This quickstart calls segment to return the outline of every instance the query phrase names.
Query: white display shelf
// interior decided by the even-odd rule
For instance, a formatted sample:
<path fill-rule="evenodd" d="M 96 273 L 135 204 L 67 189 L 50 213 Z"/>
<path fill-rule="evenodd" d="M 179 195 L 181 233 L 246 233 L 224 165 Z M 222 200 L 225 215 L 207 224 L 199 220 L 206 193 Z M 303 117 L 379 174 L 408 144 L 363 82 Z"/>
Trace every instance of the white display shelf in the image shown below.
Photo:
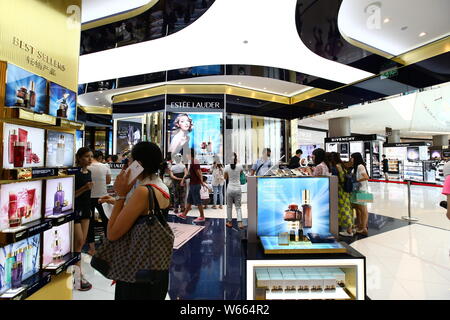
<path fill-rule="evenodd" d="M 293 292 L 285 291 L 274 291 L 266 290 L 266 300 L 325 300 L 329 299 L 334 300 L 350 300 L 353 298 L 342 288 L 339 287 L 334 290 L 326 291 L 315 291 L 317 292 L 311 291 L 298 292 L 291 291 Z"/>

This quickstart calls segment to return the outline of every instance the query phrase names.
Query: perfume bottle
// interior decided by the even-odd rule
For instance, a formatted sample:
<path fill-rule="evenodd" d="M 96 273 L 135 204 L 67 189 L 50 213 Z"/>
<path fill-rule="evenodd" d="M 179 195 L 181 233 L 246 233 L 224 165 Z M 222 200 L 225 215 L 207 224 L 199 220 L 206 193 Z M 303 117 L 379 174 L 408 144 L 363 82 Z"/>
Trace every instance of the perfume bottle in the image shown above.
<path fill-rule="evenodd" d="M 35 202 L 36 196 L 36 189 L 31 189 L 27 190 L 27 213 L 25 217 L 28 218 L 29 218 L 32 216 Z"/>
<path fill-rule="evenodd" d="M 9 192 L 8 212 L 9 226 L 12 228 L 20 226 L 21 222 L 21 220 L 18 216 L 18 199 L 17 194 Z"/>
<path fill-rule="evenodd" d="M 63 205 L 64 207 L 65 199 L 64 201 L 65 194 L 62 187 L 62 183 L 60 182 L 58 185 L 57 191 L 55 192 L 54 199 L 54 204 L 53 213 L 56 214 L 60 214 L 62 211 Z"/>
<path fill-rule="evenodd" d="M 16 289 L 16 288 L 20 288 L 22 283 L 23 269 L 23 267 L 22 262 L 19 261 L 14 263 L 11 274 L 11 288 Z"/>
<path fill-rule="evenodd" d="M 27 142 L 27 145 L 25 151 L 25 156 L 26 162 L 27 164 L 31 164 L 32 162 L 32 146 L 31 142 Z"/>
<path fill-rule="evenodd" d="M 27 273 L 33 270 L 33 247 L 34 246 L 30 245 L 26 247 L 28 248 L 27 249 L 25 255 L 26 267 L 26 271 L 23 272 Z"/>
<path fill-rule="evenodd" d="M 23 167 L 25 158 L 25 142 L 20 142 L 16 141 L 14 145 L 13 160 L 14 167 Z"/>
<path fill-rule="evenodd" d="M 62 255 L 61 250 L 62 250 L 61 245 L 61 239 L 58 234 L 57 230 L 55 230 L 54 236 L 52 244 L 53 253 L 52 251 L 53 260 L 57 260 L 61 258 Z"/>
<path fill-rule="evenodd" d="M 57 146 L 56 155 L 56 166 L 63 166 L 64 164 L 64 159 L 65 143 L 65 139 L 64 135 L 60 135 Z"/>
<path fill-rule="evenodd" d="M 8 156 L 9 160 L 9 163 L 12 164 L 14 163 L 14 146 L 18 139 L 17 131 L 14 129 L 12 130 L 10 130 L 9 135 L 8 144 L 9 148 L 8 152 L 9 152 Z"/>
<path fill-rule="evenodd" d="M 36 100 L 35 85 L 34 81 L 30 81 L 30 85 L 29 96 L 28 104 L 29 108 L 34 108 L 36 104 Z"/>
<path fill-rule="evenodd" d="M 67 116 L 67 108 L 68 110 L 67 98 L 69 97 L 69 93 L 65 93 L 62 99 L 58 100 L 59 102 L 59 106 L 57 112 L 57 117 L 62 117 L 66 118 Z"/>
<path fill-rule="evenodd" d="M 312 226 L 312 217 L 311 196 L 311 191 L 306 189 L 302 191 L 303 206 L 302 204 L 303 214 L 303 218 L 302 223 L 304 228 L 311 228 Z"/>
<path fill-rule="evenodd" d="M 12 253 L 8 253 L 7 256 L 5 264 L 5 282 L 8 284 L 12 283 L 11 282 L 13 265 L 15 264 L 15 255 Z"/>

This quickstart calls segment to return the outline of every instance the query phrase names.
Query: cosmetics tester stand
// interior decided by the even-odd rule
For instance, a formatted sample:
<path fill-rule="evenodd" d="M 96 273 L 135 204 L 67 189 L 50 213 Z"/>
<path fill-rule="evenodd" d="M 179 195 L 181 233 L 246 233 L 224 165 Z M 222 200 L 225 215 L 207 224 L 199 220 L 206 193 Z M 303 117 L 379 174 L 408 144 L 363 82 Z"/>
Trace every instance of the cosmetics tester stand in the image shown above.
<path fill-rule="evenodd" d="M 7 228 L 0 229 L 0 295 L 0 300 L 9 299 L 65 299 L 70 300 L 72 296 L 71 288 L 67 285 L 72 279 L 71 273 L 65 272 L 68 267 L 79 261 L 80 257 L 73 253 L 73 218 L 74 190 L 68 193 L 72 195 L 71 199 L 66 198 L 63 202 L 72 202 L 72 208 L 54 215 L 46 215 L 46 199 L 56 197 L 54 191 L 47 190 L 49 183 L 52 179 L 68 178 L 69 184 L 73 189 L 75 168 L 71 167 L 17 167 L 6 170 L 3 155 L 13 150 L 9 147 L 10 133 L 4 131 L 5 124 L 16 125 L 20 128 L 37 128 L 44 131 L 47 139 L 48 130 L 66 133 L 75 134 L 75 130 L 84 130 L 84 124 L 82 123 L 48 115 L 35 113 L 31 109 L 5 106 L 5 88 L 7 63 L 0 61 L 0 141 L 3 141 L 1 157 L 2 164 L 1 171 L 0 191 L 11 186 L 21 186 L 15 189 L 27 190 L 27 183 L 40 182 L 39 194 L 35 189 L 32 197 L 27 196 L 31 206 L 26 207 L 31 213 L 31 208 L 36 211 L 32 214 L 39 218 L 29 223 L 23 222 L 22 208 L 18 208 L 14 197 L 2 194 L 0 201 L 2 207 L 7 207 L 8 214 L 6 220 L 13 221 L 10 216 L 16 215 L 17 225 L 11 225 Z M 70 246 L 69 252 L 64 251 L 60 248 L 63 237 L 66 242 L 66 247 Z M 48 147 L 46 141 L 41 141 L 44 146 L 44 158 Z M 55 206 L 63 207 L 62 200 L 55 201 Z M 64 230 L 69 234 L 58 234 L 57 230 Z M 45 237 L 53 237 L 50 241 L 44 242 Z M 35 192 L 40 198 L 34 199 Z M 52 243 L 45 248 L 45 243 Z M 48 247 L 53 252 L 47 253 Z M 73 147 L 75 154 L 75 139 Z"/>
<path fill-rule="evenodd" d="M 246 266 L 246 295 L 248 300 L 319 300 L 323 299 L 344 300 L 362 300 L 366 299 L 365 257 L 344 243 L 332 242 L 331 237 L 338 237 L 338 208 L 337 177 L 302 177 L 286 176 L 284 177 L 248 177 L 248 236 Z M 294 216 L 292 212 L 298 213 L 300 217 L 297 225 L 292 229 Z M 278 186 L 297 190 L 291 191 L 276 190 Z"/>

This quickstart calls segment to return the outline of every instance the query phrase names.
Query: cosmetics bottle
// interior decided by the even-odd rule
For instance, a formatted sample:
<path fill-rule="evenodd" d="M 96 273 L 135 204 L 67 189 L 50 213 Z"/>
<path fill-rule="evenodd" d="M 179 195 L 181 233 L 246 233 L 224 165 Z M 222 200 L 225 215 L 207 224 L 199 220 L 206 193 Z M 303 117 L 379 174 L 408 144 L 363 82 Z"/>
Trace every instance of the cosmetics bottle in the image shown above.
<path fill-rule="evenodd" d="M 25 273 L 27 273 L 33 270 L 33 246 L 31 245 L 30 244 L 27 248 L 25 256 L 26 263 L 27 267 Z"/>
<path fill-rule="evenodd" d="M 62 209 L 64 205 L 65 200 L 64 199 L 65 194 L 62 187 L 62 183 L 60 182 L 58 185 L 57 191 L 55 192 L 54 199 L 54 205 L 53 212 L 54 214 L 58 214 L 62 212 Z"/>
<path fill-rule="evenodd" d="M 61 258 L 61 239 L 58 234 L 57 230 L 55 230 L 54 237 L 52 245 L 53 253 L 52 252 L 53 260 L 57 260 Z"/>
<path fill-rule="evenodd" d="M 9 146 L 8 150 L 9 154 L 8 153 L 9 163 L 12 164 L 14 163 L 14 146 L 18 139 L 17 131 L 14 128 L 12 131 L 11 129 L 9 133 L 8 146 Z"/>
<path fill-rule="evenodd" d="M 27 213 L 28 201 L 28 197 L 27 190 L 24 190 L 18 193 L 18 218 L 21 219 L 22 217 L 26 217 Z"/>
<path fill-rule="evenodd" d="M 56 157 L 56 166 L 63 166 L 64 164 L 64 154 L 65 148 L 64 135 L 60 135 L 57 146 Z"/>
<path fill-rule="evenodd" d="M 13 266 L 15 262 L 15 255 L 12 253 L 8 253 L 7 256 L 5 264 L 5 281 L 8 285 L 9 284 L 11 283 L 12 273 Z"/>
<path fill-rule="evenodd" d="M 36 196 L 36 189 L 30 189 L 28 190 L 27 191 L 27 211 L 26 218 L 30 218 L 32 216 L 35 202 Z"/>
<path fill-rule="evenodd" d="M 16 106 L 21 107 L 25 107 L 26 105 L 25 99 L 26 99 L 27 94 L 27 90 L 25 87 L 21 87 L 21 88 L 17 90 L 16 99 L 15 107 Z"/>
<path fill-rule="evenodd" d="M 30 81 L 29 99 L 29 106 L 30 108 L 34 108 L 36 104 L 36 100 L 35 85 L 34 81 Z"/>
<path fill-rule="evenodd" d="M 311 196 L 311 191 L 306 189 L 302 191 L 303 206 L 302 204 L 303 214 L 303 219 L 302 223 L 304 228 L 311 228 L 312 226 L 312 217 Z"/>
<path fill-rule="evenodd" d="M 63 98 L 59 100 L 59 106 L 57 110 L 57 117 L 62 117 L 66 118 L 67 116 L 67 111 L 68 107 L 67 103 L 67 99 L 69 95 L 68 94 L 64 94 Z"/>
<path fill-rule="evenodd" d="M 23 142 L 26 143 L 27 141 L 28 131 L 21 128 L 19 128 L 18 131 L 19 138 L 18 140 L 19 142 Z"/>
<path fill-rule="evenodd" d="M 13 266 L 11 278 L 11 288 L 13 289 L 20 288 L 22 283 L 23 267 L 21 262 L 19 261 L 20 262 L 15 262 Z"/>
<path fill-rule="evenodd" d="M 18 216 L 18 198 L 16 193 L 13 193 L 9 192 L 8 213 L 9 225 L 11 228 L 15 227 L 20 226 L 20 222 L 21 220 Z"/>
<path fill-rule="evenodd" d="M 289 241 L 291 242 L 295 242 L 296 240 L 296 234 L 295 230 L 291 229 L 289 233 Z"/>
<path fill-rule="evenodd" d="M 25 156 L 26 162 L 27 164 L 31 164 L 32 162 L 32 146 L 31 142 L 27 142 L 27 144 L 25 152 Z"/>
<path fill-rule="evenodd" d="M 25 158 L 25 143 L 23 142 L 15 142 L 14 147 L 13 158 L 14 156 L 14 161 L 13 163 L 15 168 L 22 167 L 23 167 Z"/>

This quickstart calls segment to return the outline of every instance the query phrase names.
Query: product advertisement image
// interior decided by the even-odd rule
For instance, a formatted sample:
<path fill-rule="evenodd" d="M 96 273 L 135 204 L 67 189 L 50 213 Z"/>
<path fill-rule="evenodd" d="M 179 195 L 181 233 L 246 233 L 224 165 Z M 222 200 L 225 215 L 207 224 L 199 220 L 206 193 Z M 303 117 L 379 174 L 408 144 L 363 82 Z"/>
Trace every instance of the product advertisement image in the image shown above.
<path fill-rule="evenodd" d="M 62 118 L 67 118 L 68 120 L 75 121 L 76 119 L 76 93 L 61 86 L 55 83 L 50 83 L 49 88 L 49 115 Z"/>
<path fill-rule="evenodd" d="M 0 294 L 6 294 L 9 289 L 11 294 L 15 294 L 22 289 L 22 281 L 23 281 L 35 274 L 40 270 L 40 235 L 34 236 L 16 243 L 0 248 Z"/>
<path fill-rule="evenodd" d="M 67 178 L 50 179 L 46 181 L 45 213 L 45 218 L 56 218 L 61 216 L 68 212 L 70 212 L 73 210 L 74 188 L 74 177 L 65 177 Z"/>
<path fill-rule="evenodd" d="M 53 228 L 44 232 L 43 237 L 43 263 L 42 261 L 43 268 L 57 268 L 64 263 L 63 257 L 71 252 L 72 234 L 71 229 L 72 223 L 69 222 L 59 226 Z"/>
<path fill-rule="evenodd" d="M 75 145 L 74 134 L 49 130 L 47 133 L 46 167 L 72 167 L 74 163 L 74 149 Z"/>
<path fill-rule="evenodd" d="M 21 227 L 23 225 L 39 219 L 41 218 L 41 213 L 42 181 L 29 181 L 27 182 L 20 182 L 0 185 L 0 201 L 1 205 L 0 218 L 0 231 L 4 231 L 8 229 Z"/>
<path fill-rule="evenodd" d="M 7 64 L 7 76 L 6 89 L 5 106 L 10 107 L 23 107 L 39 113 L 46 113 L 47 97 L 47 81 L 43 78 L 27 71 L 12 64 Z"/>
<path fill-rule="evenodd" d="M 3 130 L 4 134 L 3 147 L 3 169 L 9 169 L 26 167 L 40 167 L 44 166 L 44 150 L 45 130 L 43 129 L 29 127 L 7 123 L 4 123 Z"/>

